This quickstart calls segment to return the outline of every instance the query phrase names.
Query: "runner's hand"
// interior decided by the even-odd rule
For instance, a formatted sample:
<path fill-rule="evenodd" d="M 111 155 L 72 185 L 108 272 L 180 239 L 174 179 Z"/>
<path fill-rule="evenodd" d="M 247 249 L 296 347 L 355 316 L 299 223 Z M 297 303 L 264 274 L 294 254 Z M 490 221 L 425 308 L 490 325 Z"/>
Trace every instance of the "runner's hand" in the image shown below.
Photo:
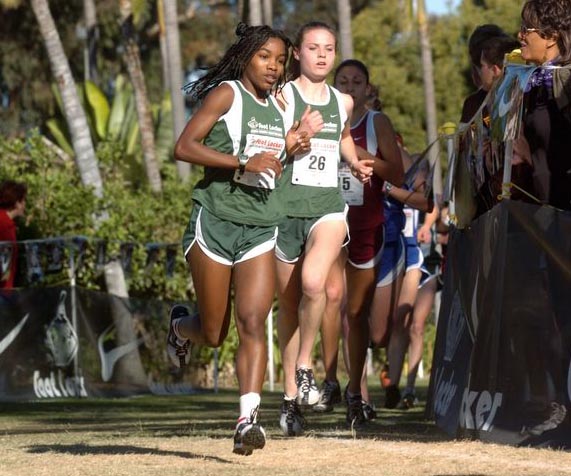
<path fill-rule="evenodd" d="M 298 132 L 296 124 L 299 125 L 297 122 L 288 132 L 286 136 L 286 151 L 288 156 L 305 153 L 309 151 L 311 147 L 309 136 L 306 132 Z"/>
<path fill-rule="evenodd" d="M 322 116 L 319 111 L 311 111 L 311 106 L 308 105 L 305 110 L 301 117 L 301 119 L 295 122 L 293 127 L 295 128 L 298 133 L 307 133 L 308 138 L 312 138 L 323 129 L 324 124 Z"/>
<path fill-rule="evenodd" d="M 373 171 L 372 164 L 373 166 L 374 161 L 369 159 L 362 160 L 357 160 L 350 164 L 351 171 L 354 176 L 359 179 L 362 183 L 366 183 L 370 181 Z"/>
<path fill-rule="evenodd" d="M 271 152 L 265 151 L 263 152 L 257 153 L 251 156 L 245 167 L 246 171 L 254 173 L 273 173 L 275 177 L 279 177 L 282 172 L 282 167 L 281 163 L 276 156 L 276 152 Z"/>

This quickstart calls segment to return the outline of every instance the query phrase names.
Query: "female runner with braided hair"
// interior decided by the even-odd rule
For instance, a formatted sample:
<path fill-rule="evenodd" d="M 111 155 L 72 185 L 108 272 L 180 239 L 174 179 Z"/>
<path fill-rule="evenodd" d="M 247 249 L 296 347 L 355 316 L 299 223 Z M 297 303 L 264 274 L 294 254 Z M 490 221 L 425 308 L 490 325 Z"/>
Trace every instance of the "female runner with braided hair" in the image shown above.
<path fill-rule="evenodd" d="M 282 214 L 276 191 L 286 155 L 309 149 L 309 142 L 305 131 L 309 114 L 302 116 L 301 126 L 286 133 L 281 110 L 272 93 L 284 83 L 284 71 L 288 56 L 289 41 L 282 32 L 266 26 L 248 26 L 240 23 L 235 31 L 239 39 L 229 48 L 224 57 L 201 78 L 187 86 L 186 90 L 203 103 L 187 124 L 175 146 L 175 159 L 205 166 L 204 177 L 194 188 L 192 213 L 183 237 L 183 250 L 189 265 L 197 296 L 198 314 L 191 317 L 186 306 L 176 305 L 171 310 L 167 350 L 173 365 L 181 368 L 188 364 L 190 343 L 218 347 L 224 341 L 229 329 L 231 314 L 231 287 L 234 289 L 234 311 L 239 340 L 236 361 L 236 369 L 240 394 L 240 414 L 235 431 L 233 452 L 246 455 L 265 446 L 265 433 L 257 418 L 266 365 L 265 321 L 271 308 L 275 289 L 274 247 L 276 238 L 276 228 Z"/>

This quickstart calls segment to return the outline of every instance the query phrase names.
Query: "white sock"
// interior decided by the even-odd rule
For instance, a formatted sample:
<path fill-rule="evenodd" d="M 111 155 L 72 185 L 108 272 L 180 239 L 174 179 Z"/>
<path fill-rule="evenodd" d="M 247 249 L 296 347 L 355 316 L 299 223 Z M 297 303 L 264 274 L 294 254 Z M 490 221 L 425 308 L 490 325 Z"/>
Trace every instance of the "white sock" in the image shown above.
<path fill-rule="evenodd" d="M 245 419 L 249 419 L 251 416 L 253 410 L 260 406 L 261 398 L 259 393 L 251 392 L 240 396 L 240 415 L 238 421 L 239 423 Z"/>

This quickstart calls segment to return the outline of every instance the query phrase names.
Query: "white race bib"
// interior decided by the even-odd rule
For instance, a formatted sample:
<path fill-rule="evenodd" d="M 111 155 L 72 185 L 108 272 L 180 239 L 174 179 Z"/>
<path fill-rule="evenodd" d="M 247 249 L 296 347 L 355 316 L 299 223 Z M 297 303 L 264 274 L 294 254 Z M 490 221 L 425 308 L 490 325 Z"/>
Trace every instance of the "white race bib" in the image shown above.
<path fill-rule="evenodd" d="M 250 157 L 261 152 L 276 152 L 276 158 L 279 159 L 285 146 L 285 139 L 271 137 L 255 134 L 248 134 L 246 137 L 246 145 L 243 153 Z M 266 189 L 275 189 L 275 175 L 272 169 L 266 172 L 258 173 L 245 171 L 243 174 L 237 169 L 234 174 L 233 180 L 237 183 L 254 187 Z"/>
<path fill-rule="evenodd" d="M 348 206 L 362 206 L 364 201 L 363 195 L 364 191 L 363 183 L 360 182 L 351 172 L 348 164 L 340 165 L 339 174 L 339 183 L 342 196 Z"/>
<path fill-rule="evenodd" d="M 315 187 L 337 187 L 338 183 L 339 144 L 336 140 L 313 138 L 311 140 L 311 149 L 308 153 L 301 155 L 296 155 L 294 158 L 292 176 L 292 183 L 298 185 L 303 185 Z"/>
<path fill-rule="evenodd" d="M 413 210 L 409 208 L 404 208 L 405 220 L 405 226 L 403 230 L 403 233 L 404 237 L 408 238 L 412 238 L 414 235 L 414 210 Z"/>

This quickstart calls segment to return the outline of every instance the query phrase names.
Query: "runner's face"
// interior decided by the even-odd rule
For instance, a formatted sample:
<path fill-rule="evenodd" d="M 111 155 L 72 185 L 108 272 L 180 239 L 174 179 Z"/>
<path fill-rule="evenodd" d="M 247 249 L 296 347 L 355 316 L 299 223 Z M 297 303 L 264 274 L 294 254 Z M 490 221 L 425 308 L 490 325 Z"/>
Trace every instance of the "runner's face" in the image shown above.
<path fill-rule="evenodd" d="M 343 93 L 350 95 L 353 99 L 355 107 L 356 108 L 365 104 L 369 93 L 369 85 L 365 74 L 357 67 L 349 64 L 338 71 L 335 82 L 335 87 Z"/>
<path fill-rule="evenodd" d="M 248 90 L 261 98 L 265 97 L 267 93 L 274 87 L 281 76 L 283 76 L 287 55 L 285 42 L 278 38 L 270 38 L 251 58 L 246 68 L 242 77 L 242 81 Z"/>
<path fill-rule="evenodd" d="M 336 40 L 334 35 L 326 29 L 320 28 L 315 28 L 305 32 L 301 45 L 295 52 L 295 57 L 299 60 L 301 73 L 313 79 L 324 80 L 331 71 L 334 65 L 335 57 Z"/>

